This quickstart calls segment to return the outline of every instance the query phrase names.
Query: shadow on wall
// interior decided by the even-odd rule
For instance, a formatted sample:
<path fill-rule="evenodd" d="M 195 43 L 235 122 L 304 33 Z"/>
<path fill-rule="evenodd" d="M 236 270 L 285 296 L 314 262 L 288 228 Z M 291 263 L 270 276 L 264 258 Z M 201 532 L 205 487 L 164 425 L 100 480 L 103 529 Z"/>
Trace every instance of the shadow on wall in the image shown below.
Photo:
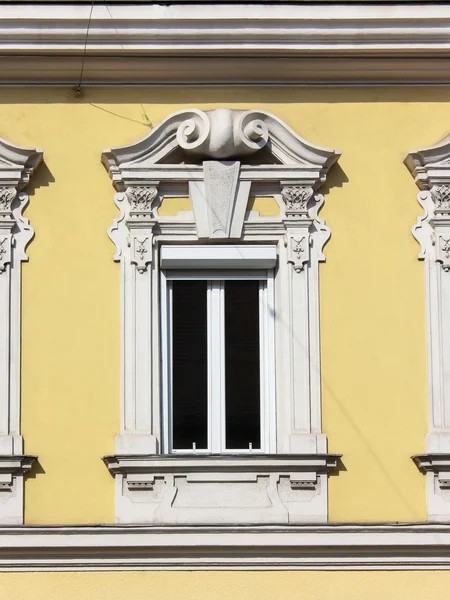
<path fill-rule="evenodd" d="M 27 194 L 31 197 L 35 195 L 36 190 L 42 187 L 48 187 L 50 184 L 55 182 L 55 178 L 45 162 L 42 162 L 37 168 L 25 190 Z M 45 154 L 45 147 L 44 149 L 44 156 Z"/>
<path fill-rule="evenodd" d="M 329 170 L 326 180 L 322 186 L 320 187 L 318 191 L 325 196 L 329 194 L 333 187 L 337 187 L 342 188 L 344 184 L 350 182 L 346 174 L 342 168 L 339 163 L 335 163 Z"/>
<path fill-rule="evenodd" d="M 445 103 L 450 102 L 450 89 L 436 86 L 418 87 L 360 87 L 356 88 L 334 87 L 332 93 L 319 86 L 298 87 L 292 86 L 269 87 L 264 85 L 252 87 L 242 85 L 230 86 L 206 85 L 198 87 L 160 85 L 153 87 L 146 86 L 138 87 L 117 87 L 113 86 L 98 88 L 86 84 L 82 86 L 82 95 L 77 97 L 72 86 L 27 89 L 26 97 L 22 88 L 3 88 L 0 100 L 0 104 L 51 104 L 56 103 L 79 104 L 103 104 L 107 105 L 128 104 L 161 104 L 167 107 L 167 115 L 171 112 L 170 105 L 198 106 L 208 103 L 231 104 L 237 109 L 236 103 L 242 103 L 242 109 L 259 106 L 263 109 L 265 104 L 309 103 L 314 102 L 320 104 L 384 102 L 428 102 Z M 142 121 L 147 121 L 144 110 Z M 152 125 L 148 119 L 147 125 Z"/>
<path fill-rule="evenodd" d="M 29 479 L 36 479 L 37 474 L 38 475 L 45 474 L 46 472 L 42 466 L 38 459 L 36 459 L 33 463 L 32 467 L 24 476 L 24 480 L 26 481 Z"/>

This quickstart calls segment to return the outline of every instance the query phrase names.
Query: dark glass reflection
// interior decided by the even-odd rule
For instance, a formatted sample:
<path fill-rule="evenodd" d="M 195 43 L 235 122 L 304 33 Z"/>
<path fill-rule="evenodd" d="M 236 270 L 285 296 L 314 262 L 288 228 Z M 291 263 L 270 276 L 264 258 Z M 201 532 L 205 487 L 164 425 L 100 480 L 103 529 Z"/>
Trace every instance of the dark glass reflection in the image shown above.
<path fill-rule="evenodd" d="M 173 308 L 172 363 L 173 399 L 172 403 L 173 449 L 192 449 L 194 442 L 197 449 L 207 449 L 207 421 L 208 417 L 207 396 L 207 281 L 173 281 Z"/>
<path fill-rule="evenodd" d="M 225 282 L 225 367 L 226 389 L 226 449 L 248 449 L 251 442 L 253 449 L 259 449 L 261 444 L 260 433 L 260 366 L 259 313 L 259 281 L 253 280 L 230 280 Z"/>

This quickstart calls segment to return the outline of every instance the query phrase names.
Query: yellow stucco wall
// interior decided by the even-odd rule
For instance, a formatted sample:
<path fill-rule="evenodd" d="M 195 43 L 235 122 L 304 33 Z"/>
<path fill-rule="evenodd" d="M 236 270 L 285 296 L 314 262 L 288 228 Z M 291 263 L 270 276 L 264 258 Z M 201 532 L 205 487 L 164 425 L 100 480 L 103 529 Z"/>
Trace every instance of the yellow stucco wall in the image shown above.
<path fill-rule="evenodd" d="M 391 600 L 421 600 L 434 597 L 446 598 L 450 581 L 449 571 L 429 572 L 418 571 L 410 572 L 241 572 L 148 572 L 35 573 L 0 573 L 0 594 L 3 600 L 80 600 L 136 600 L 157 598 L 161 600 L 209 600 L 217 598 L 221 600 L 277 600 L 281 598 L 294 598 L 298 600 Z"/>
<path fill-rule="evenodd" d="M 132 142 L 148 131 L 147 121 L 154 125 L 171 112 L 187 106 L 210 108 L 226 105 L 241 108 L 260 107 L 275 113 L 303 137 L 316 144 L 340 149 L 343 153 L 338 166 L 332 169 L 322 214 L 333 233 L 325 249 L 328 262 L 320 267 L 323 404 L 323 423 L 331 452 L 343 453 L 343 470 L 330 479 L 330 520 L 345 521 L 426 520 L 424 479 L 408 457 L 423 450 L 427 423 L 426 363 L 423 266 L 417 259 L 418 246 L 409 231 L 420 211 L 415 201 L 416 186 L 401 161 L 408 150 L 436 142 L 445 134 L 449 119 L 450 91 L 442 89 L 240 89 L 175 89 L 89 89 L 77 100 L 70 89 L 3 90 L 0 107 L 1 135 L 17 144 L 44 148 L 45 162 L 30 185 L 31 201 L 26 213 L 36 231 L 23 272 L 23 330 L 22 421 L 26 452 L 39 454 L 39 466 L 26 481 L 26 523 L 90 523 L 114 521 L 113 482 L 100 457 L 113 452 L 114 436 L 119 430 L 119 268 L 112 260 L 114 249 L 106 232 L 116 214 L 110 180 L 99 160 L 103 148 Z M 66 575 L 39 575 L 47 586 L 60 586 Z M 306 581 L 316 585 L 309 574 L 297 574 L 285 585 Z M 171 581 L 181 595 L 184 575 L 176 574 Z M 252 595 L 251 574 L 242 574 L 240 579 Z M 111 594 L 116 593 L 113 581 L 126 582 L 126 574 L 110 578 Z M 166 578 L 165 574 L 139 574 L 151 587 L 152 577 Z M 82 576 L 85 580 L 102 581 L 103 574 Z M 368 581 L 382 577 L 378 574 L 364 574 Z M 351 575 L 335 574 L 336 583 Z M 331 574 L 322 574 L 320 581 L 331 580 Z M 400 583 L 401 574 L 390 574 Z"/>

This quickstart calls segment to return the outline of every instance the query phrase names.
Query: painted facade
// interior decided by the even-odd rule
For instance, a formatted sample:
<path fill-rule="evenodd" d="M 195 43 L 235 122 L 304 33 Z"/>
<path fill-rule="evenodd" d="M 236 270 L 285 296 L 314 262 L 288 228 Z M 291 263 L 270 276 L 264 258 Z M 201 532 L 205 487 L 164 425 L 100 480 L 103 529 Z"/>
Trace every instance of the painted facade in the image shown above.
<path fill-rule="evenodd" d="M 407 6 L 368 7 L 386 28 L 398 27 L 404 37 L 386 37 L 378 55 L 358 31 L 371 17 L 363 8 L 329 5 L 329 14 L 353 24 L 355 50 L 347 50 L 339 29 L 322 14 L 316 35 L 321 44 L 309 67 L 324 65 L 336 49 L 336 82 L 322 68 L 310 80 L 304 63 L 293 79 L 290 59 L 311 55 L 306 32 L 314 19 L 314 7 L 295 6 L 281 61 L 277 63 L 287 7 L 264 8 L 265 44 L 273 43 L 270 58 L 285 73 L 278 77 L 270 64 L 264 75 L 256 54 L 268 51 L 255 32 L 248 33 L 251 44 L 232 82 L 228 62 L 244 39 L 236 34 L 247 7 L 236 8 L 235 21 L 215 49 L 219 76 L 201 70 L 203 57 L 188 29 L 197 26 L 199 39 L 211 44 L 206 19 L 182 24 L 185 7 L 147 7 L 127 35 L 124 8 L 114 4 L 109 22 L 99 7 L 92 12 L 92 43 L 87 45 L 85 81 L 71 78 L 82 55 L 87 6 L 73 5 L 73 44 L 63 61 L 52 57 L 58 23 L 39 42 L 35 34 L 39 5 L 32 5 L 27 28 L 42 74 L 33 74 L 20 52 L 8 59 L 16 68 L 3 87 L 0 108 L 1 137 L 16 146 L 43 151 L 42 162 L 35 161 L 30 182 L 11 183 L 0 167 L 0 185 L 29 195 L 22 212 L 35 232 L 21 264 L 20 421 L 23 449 L 11 451 L 2 437 L 3 456 L 38 456 L 24 476 L 23 518 L 2 519 L 0 538 L 0 593 L 5 599 L 127 598 L 153 594 L 166 598 L 270 598 L 288 594 L 317 599 L 415 598 L 446 593 L 450 560 L 450 508 L 447 512 L 447 422 L 436 424 L 432 392 L 436 385 L 430 373 L 430 334 L 442 348 L 442 381 L 446 382 L 445 273 L 445 246 L 436 255 L 436 238 L 447 240 L 447 212 L 437 212 L 436 186 L 447 186 L 450 153 L 446 140 L 436 150 L 413 152 L 418 148 L 431 148 L 447 134 L 450 99 L 446 70 L 428 47 L 427 32 L 439 21 L 435 42 L 445 48 L 445 34 L 450 32 L 450 6 L 433 7 L 422 4 L 415 24 Z M 269 113 L 313 147 L 335 152 L 323 174 L 307 184 L 324 197 L 318 217 L 332 232 L 317 260 L 320 319 L 320 427 L 309 431 L 327 442 L 311 452 L 279 443 L 284 455 L 342 455 L 321 474 L 329 483 L 323 516 L 284 523 L 219 523 L 205 517 L 205 523 L 133 521 L 132 512 L 118 518 L 116 481 L 102 458 L 119 456 L 116 436 L 123 433 L 123 331 L 121 327 L 123 277 L 108 231 L 120 214 L 113 198 L 138 184 L 149 187 L 154 178 L 119 174 L 125 159 L 106 170 L 101 152 L 147 140 L 168 115 L 185 110 L 214 111 L 221 108 Z M 287 175 L 270 178 L 274 192 L 258 183 L 245 200 L 247 213 L 270 224 L 287 217 L 282 191 Z M 193 210 L 187 185 L 168 191 L 159 185 L 157 220 L 174 219 Z M 182 69 L 171 64 L 177 46 L 191 44 L 192 85 L 183 81 Z M 166 48 L 168 64 L 157 60 L 158 29 L 173 17 L 177 28 Z M 0 19 L 13 32 L 20 22 L 12 5 L 0 7 Z M 141 69 L 131 37 L 148 60 L 148 74 L 138 74 L 130 86 L 131 69 Z M 120 69 L 114 43 L 107 44 L 112 21 L 116 21 L 117 35 L 124 43 Z M 199 160 L 238 160 L 247 165 L 238 151 L 219 158 L 204 152 Z M 434 293 L 443 293 L 439 306 L 443 317 L 432 325 Z M 151 86 L 145 78 L 166 65 L 165 80 Z M 288 224 L 277 242 L 278 261 L 291 234 Z M 430 264 L 439 266 L 436 287 L 424 277 Z M 254 81 L 245 83 L 247 59 L 255 61 Z M 129 451 L 129 456 L 160 454 L 159 440 L 153 450 Z M 297 184 L 303 158 L 292 150 L 298 170 L 289 185 Z M 402 44 L 416 47 L 421 59 L 408 58 Z M 410 230 L 417 221 L 422 228 L 417 244 Z M 228 9 L 218 5 L 216 28 Z M 124 230 L 124 253 L 133 234 Z M 244 244 L 245 234 L 224 243 Z M 420 464 L 421 473 L 411 456 L 425 456 Z M 437 432 L 440 441 L 433 446 L 430 435 Z M 190 164 L 183 154 L 177 165 Z M 116 75 L 107 75 L 108 64 Z"/>

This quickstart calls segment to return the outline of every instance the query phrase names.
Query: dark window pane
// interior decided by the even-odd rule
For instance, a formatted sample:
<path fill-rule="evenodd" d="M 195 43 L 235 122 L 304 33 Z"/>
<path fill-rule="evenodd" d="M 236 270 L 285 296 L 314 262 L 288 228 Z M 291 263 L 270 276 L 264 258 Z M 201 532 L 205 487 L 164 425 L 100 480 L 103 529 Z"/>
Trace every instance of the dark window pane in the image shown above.
<path fill-rule="evenodd" d="M 259 317 L 259 281 L 253 280 L 225 281 L 225 368 L 226 390 L 226 449 L 247 449 L 250 442 L 255 449 L 260 449 L 260 382 Z"/>
<path fill-rule="evenodd" d="M 192 449 L 194 441 L 197 449 L 207 449 L 207 421 L 208 417 L 207 402 L 207 281 L 173 281 L 173 325 L 172 348 L 173 361 L 172 365 L 173 397 L 172 411 L 173 435 L 173 449 Z"/>

